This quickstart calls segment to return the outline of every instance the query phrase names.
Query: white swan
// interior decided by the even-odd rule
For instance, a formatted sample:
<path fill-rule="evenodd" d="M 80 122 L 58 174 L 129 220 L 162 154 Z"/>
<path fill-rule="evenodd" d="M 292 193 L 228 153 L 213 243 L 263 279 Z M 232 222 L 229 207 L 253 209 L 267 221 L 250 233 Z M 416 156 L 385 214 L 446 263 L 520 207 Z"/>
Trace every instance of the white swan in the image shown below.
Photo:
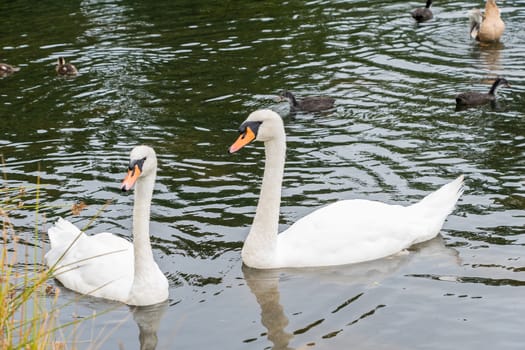
<path fill-rule="evenodd" d="M 128 191 L 136 183 L 133 214 L 133 243 L 107 232 L 90 236 L 86 235 L 70 222 L 61 218 L 48 231 L 51 248 L 45 256 L 46 265 L 55 268 L 54 275 L 65 287 L 80 293 L 118 301 L 131 305 L 151 305 L 165 301 L 168 297 L 168 281 L 154 260 L 150 242 L 149 229 L 150 208 L 157 168 L 157 158 L 153 149 L 146 146 L 137 146 L 131 152 L 128 172 L 121 186 L 122 191 Z"/>
<path fill-rule="evenodd" d="M 234 153 L 253 140 L 263 141 L 265 145 L 266 161 L 260 196 L 252 226 L 243 246 L 241 255 L 244 263 L 250 267 L 259 268 L 301 267 L 339 265 L 373 260 L 394 254 L 416 243 L 431 239 L 438 234 L 446 218 L 450 214 L 463 190 L 463 176 L 433 192 L 417 203 L 409 206 L 391 205 L 369 200 L 342 200 L 323 207 L 302 218 L 278 236 L 278 225 L 281 191 L 285 159 L 286 145 L 284 127 L 281 117 L 275 112 L 268 110 L 259 110 L 250 114 L 239 130 L 240 136 L 228 151 Z"/>

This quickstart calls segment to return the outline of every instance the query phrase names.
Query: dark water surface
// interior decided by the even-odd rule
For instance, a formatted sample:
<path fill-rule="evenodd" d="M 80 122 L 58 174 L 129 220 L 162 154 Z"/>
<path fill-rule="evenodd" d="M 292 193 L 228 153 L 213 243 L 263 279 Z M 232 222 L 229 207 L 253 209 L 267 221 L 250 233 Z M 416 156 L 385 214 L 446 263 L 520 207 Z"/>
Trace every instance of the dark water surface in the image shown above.
<path fill-rule="evenodd" d="M 86 297 L 63 308 L 60 318 L 63 323 L 110 309 L 68 335 L 78 348 L 139 349 L 139 338 L 144 348 L 171 349 L 524 349 L 525 327 L 525 211 L 525 0 L 499 3 L 507 28 L 500 44 L 484 45 L 469 40 L 466 13 L 482 1 L 435 3 L 433 21 L 417 26 L 407 13 L 422 2 L 388 1 L 235 2 L 110 0 L 106 1 L 11 1 L 2 3 L 0 61 L 21 67 L 18 73 L 0 79 L 0 152 L 3 156 L 2 188 L 25 188 L 24 204 L 35 204 L 37 191 L 41 205 L 38 218 L 30 207 L 9 212 L 23 243 L 43 253 L 49 248 L 46 235 L 34 236 L 35 223 L 44 231 L 60 215 L 83 227 L 111 199 L 88 232 L 93 233 L 107 230 L 129 238 L 133 196 L 120 193 L 118 187 L 126 169 L 129 150 L 138 143 L 152 144 L 159 156 L 160 167 L 152 208 L 152 237 L 155 258 L 170 280 L 170 301 L 160 307 L 134 310 L 119 304 Z M 361 198 L 409 204 L 462 173 L 466 175 L 466 191 L 438 238 L 413 248 L 408 254 L 357 265 L 317 269 L 258 271 L 241 267 L 240 250 L 254 214 L 263 168 L 263 147 L 257 143 L 232 156 L 225 151 L 237 136 L 237 127 L 252 110 L 268 106 L 285 113 L 287 105 L 275 105 L 272 99 L 284 87 L 300 95 L 326 94 L 337 98 L 337 107 L 327 113 L 284 115 L 289 144 L 282 199 L 281 230 L 315 208 L 338 199 Z M 500 90 L 499 105 L 455 112 L 454 94 L 468 90 L 487 91 L 497 74 L 505 76 L 513 88 Z M 55 76 L 54 65 L 59 55 L 79 67 L 80 76 L 65 79 Z M 71 214 L 70 205 L 82 201 L 89 206 L 78 216 Z M 79 296 L 62 289 L 59 301 L 66 304 Z M 34 188 L 39 176 L 42 188 Z"/>

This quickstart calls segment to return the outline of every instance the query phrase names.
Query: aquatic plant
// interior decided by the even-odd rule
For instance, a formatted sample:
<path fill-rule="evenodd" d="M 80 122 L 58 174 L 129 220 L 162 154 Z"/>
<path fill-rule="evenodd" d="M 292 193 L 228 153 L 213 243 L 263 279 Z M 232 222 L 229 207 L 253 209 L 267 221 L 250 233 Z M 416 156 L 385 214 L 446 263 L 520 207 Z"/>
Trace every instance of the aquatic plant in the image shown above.
<path fill-rule="evenodd" d="M 24 249 L 19 244 L 20 238 L 15 231 L 9 217 L 9 211 L 23 207 L 24 188 L 14 190 L 7 188 L 0 188 L 0 210 L 2 247 L 0 257 L 0 328 L 1 332 L 0 343 L 0 349 L 59 349 L 64 348 L 62 341 L 57 341 L 55 335 L 60 328 L 56 323 L 59 311 L 57 307 L 58 289 L 47 283 L 51 273 L 50 269 L 45 269 L 35 261 L 29 261 L 31 255 L 26 245 L 22 260 L 20 252 Z M 37 259 L 38 254 L 34 253 L 32 259 Z M 38 211 L 38 207 L 34 210 Z"/>
<path fill-rule="evenodd" d="M 77 324 L 83 320 L 75 320 L 65 324 L 58 324 L 58 318 L 60 310 L 63 306 L 58 306 L 59 288 L 48 283 L 53 274 L 53 268 L 48 268 L 40 261 L 42 255 L 38 244 L 33 244 L 32 252 L 29 244 L 20 244 L 23 239 L 12 223 L 10 214 L 17 210 L 29 210 L 35 215 L 34 232 L 35 242 L 40 242 L 39 222 L 40 196 L 40 178 L 34 188 L 29 191 L 26 187 L 12 188 L 0 185 L 0 204 L 1 236 L 2 244 L 0 256 L 0 349 L 66 349 L 65 334 L 61 331 L 66 327 Z M 31 192 L 31 204 L 25 205 L 25 198 L 29 196 Z M 4 173 L 4 183 L 8 182 Z"/>

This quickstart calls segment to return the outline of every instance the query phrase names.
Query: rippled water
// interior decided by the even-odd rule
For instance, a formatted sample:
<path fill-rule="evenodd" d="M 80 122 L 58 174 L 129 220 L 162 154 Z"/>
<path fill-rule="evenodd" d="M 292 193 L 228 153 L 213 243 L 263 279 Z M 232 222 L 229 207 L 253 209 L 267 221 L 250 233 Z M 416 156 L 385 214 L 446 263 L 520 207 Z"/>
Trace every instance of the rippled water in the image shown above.
<path fill-rule="evenodd" d="M 145 347 L 163 349 L 234 349 L 341 348 L 380 349 L 523 348 L 525 210 L 525 31 L 525 0 L 507 1 L 499 5 L 507 28 L 500 44 L 484 45 L 469 40 L 465 12 L 482 3 L 456 2 L 434 4 L 434 20 L 417 26 L 408 14 L 419 2 L 348 1 L 272 2 L 108 1 L 10 2 L 2 8 L 0 60 L 22 68 L 17 74 L 0 78 L 0 151 L 4 160 L 2 188 L 22 189 L 25 205 L 36 204 L 36 193 L 41 204 L 38 221 L 32 208 L 10 211 L 10 216 L 26 246 L 37 246 L 41 255 L 49 247 L 46 236 L 34 237 L 35 221 L 43 231 L 60 215 L 83 227 L 103 208 L 90 232 L 108 230 L 127 237 L 131 226 L 132 196 L 119 193 L 130 147 L 142 142 L 154 146 L 161 162 L 152 211 L 152 235 L 155 257 L 171 282 L 169 303 L 142 311 L 88 297 L 63 308 L 61 322 L 111 309 L 94 320 L 85 322 L 74 336 L 80 348 L 90 348 L 93 340 L 102 348 L 139 348 L 139 337 Z M 363 198 L 408 204 L 462 173 L 466 176 L 466 192 L 437 239 L 413 248 L 409 254 L 363 264 L 320 269 L 261 271 L 241 267 L 240 250 L 254 214 L 263 168 L 263 148 L 258 143 L 233 156 L 225 152 L 237 135 L 236 128 L 252 110 L 263 107 L 275 108 L 284 114 L 288 145 L 281 214 L 281 230 L 316 207 L 338 199 Z M 335 110 L 324 113 L 286 115 L 287 106 L 274 104 L 273 97 L 285 87 L 301 96 L 324 94 L 337 98 Z M 498 106 L 455 111 L 454 94 L 468 90 L 487 91 L 496 75 L 506 76 L 513 88 L 500 90 Z M 67 79 L 55 77 L 54 64 L 60 54 L 79 68 L 80 76 Z M 71 204 L 82 201 L 89 205 L 78 217 L 70 213 Z M 65 304 L 78 296 L 63 289 L 60 300 Z M 34 188 L 39 177 L 42 189 Z"/>

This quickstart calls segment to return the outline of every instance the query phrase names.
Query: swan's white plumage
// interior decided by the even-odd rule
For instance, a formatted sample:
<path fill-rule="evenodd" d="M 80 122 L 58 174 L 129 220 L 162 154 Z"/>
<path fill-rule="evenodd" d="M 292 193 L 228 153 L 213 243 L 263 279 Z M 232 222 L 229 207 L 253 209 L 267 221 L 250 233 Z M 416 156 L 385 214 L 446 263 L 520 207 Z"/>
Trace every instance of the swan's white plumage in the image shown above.
<path fill-rule="evenodd" d="M 52 249 L 45 256 L 47 265 L 51 267 L 56 265 L 55 277 L 67 288 L 81 293 L 103 298 L 125 302 L 128 298 L 133 280 L 134 269 L 133 264 L 133 244 L 126 240 L 109 233 L 100 233 L 92 236 L 88 236 L 67 220 L 61 218 L 48 231 Z"/>
<path fill-rule="evenodd" d="M 391 205 L 375 201 L 357 199 L 339 201 L 319 209 L 300 219 L 277 237 L 277 246 L 276 263 L 280 266 L 323 266 L 363 262 L 389 256 L 409 247 L 413 244 L 429 240 L 437 235 L 447 216 L 453 209 L 453 205 L 461 193 L 462 176 L 453 182 L 442 188 L 437 199 L 442 200 L 443 207 L 433 205 L 440 204 L 426 200 L 410 206 Z"/>
<path fill-rule="evenodd" d="M 94 235 L 86 235 L 70 222 L 61 218 L 48 231 L 51 248 L 45 256 L 46 264 L 53 269 L 54 275 L 65 287 L 83 294 L 119 301 L 132 305 L 149 305 L 161 302 L 168 298 L 168 281 L 154 261 L 149 238 L 149 224 L 150 206 L 157 166 L 156 156 L 153 150 L 146 146 L 137 146 L 132 151 L 130 157 L 130 172 L 133 164 L 137 161 L 141 162 L 140 176 L 136 180 L 135 199 L 133 221 L 133 244 L 122 238 L 109 233 L 101 233 Z"/>
<path fill-rule="evenodd" d="M 371 200 L 342 200 L 323 207 L 300 219 L 281 234 L 277 234 L 281 186 L 283 174 L 286 143 L 282 119 L 274 111 L 260 110 L 251 114 L 241 128 L 241 132 L 255 121 L 258 129 L 255 139 L 265 142 L 266 162 L 261 193 L 253 225 L 242 249 L 242 257 L 245 265 L 258 268 L 300 267 L 339 265 L 373 260 L 397 253 L 413 244 L 429 240 L 438 234 L 446 218 L 450 214 L 462 192 L 463 175 L 438 190 L 428 195 L 419 202 L 409 206 L 391 205 Z M 248 142 L 245 136 L 241 135 L 240 142 L 230 149 L 233 153 Z"/>

